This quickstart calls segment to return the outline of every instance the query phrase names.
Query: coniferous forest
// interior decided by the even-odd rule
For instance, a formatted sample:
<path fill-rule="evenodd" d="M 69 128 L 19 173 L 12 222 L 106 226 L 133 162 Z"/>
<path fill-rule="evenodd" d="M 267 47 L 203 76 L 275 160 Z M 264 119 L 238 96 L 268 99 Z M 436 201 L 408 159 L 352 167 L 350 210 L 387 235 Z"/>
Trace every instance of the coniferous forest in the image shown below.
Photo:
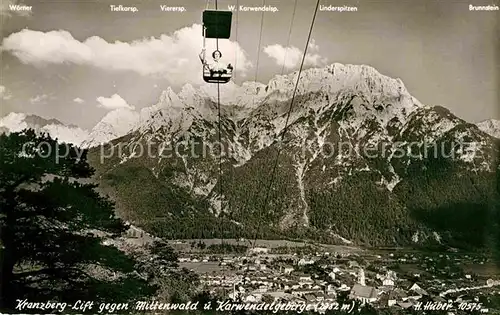
<path fill-rule="evenodd" d="M 87 183 L 93 172 L 86 159 L 87 151 L 80 151 L 71 146 L 59 144 L 48 136 L 38 136 L 31 130 L 25 133 L 0 134 L 0 222 L 1 240 L 0 261 L 1 265 L 0 312 L 20 312 L 15 310 L 18 301 L 26 299 L 31 302 L 46 301 L 73 303 L 79 300 L 120 303 L 161 296 L 165 300 L 189 300 L 198 280 L 194 274 L 177 268 L 177 257 L 171 248 L 160 242 L 148 246 L 146 255 L 116 248 L 105 243 L 119 238 L 127 228 L 123 221 L 115 216 L 113 202 L 96 192 L 96 185 Z"/>

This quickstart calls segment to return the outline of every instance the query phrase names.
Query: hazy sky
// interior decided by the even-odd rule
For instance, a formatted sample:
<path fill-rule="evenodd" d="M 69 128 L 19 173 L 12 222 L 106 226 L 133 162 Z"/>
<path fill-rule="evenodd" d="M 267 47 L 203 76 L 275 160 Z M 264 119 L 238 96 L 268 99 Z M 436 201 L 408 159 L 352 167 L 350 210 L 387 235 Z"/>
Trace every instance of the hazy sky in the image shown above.
<path fill-rule="evenodd" d="M 9 11 L 9 0 L 2 1 L 2 35 L 0 98 L 2 116 L 11 111 L 27 112 L 90 128 L 109 111 L 121 107 L 141 108 L 155 103 L 161 91 L 172 85 L 175 91 L 186 82 L 201 84 L 201 67 L 197 55 L 201 49 L 201 15 L 206 5 L 206 0 L 124 1 L 55 0 L 51 1 L 26 0 L 22 3 L 33 7 L 31 13 Z M 308 67 L 334 63 L 367 64 L 388 76 L 401 78 L 412 95 L 425 104 L 444 106 L 468 121 L 478 121 L 490 118 L 500 119 L 500 42 L 500 11 L 469 12 L 469 4 L 480 5 L 499 4 L 500 0 L 446 0 L 376 0 L 344 1 L 322 0 L 320 5 L 357 6 L 358 12 L 318 12 L 312 36 L 314 40 L 307 55 Z M 234 12 L 231 39 L 219 41 L 225 59 L 234 64 L 236 69 L 235 82 L 255 80 L 265 83 L 273 76 L 282 72 L 283 54 L 290 32 L 294 0 L 219 0 L 219 9 L 227 10 L 229 5 L 259 6 L 263 4 L 278 7 L 279 13 Z M 294 47 L 287 54 L 284 73 L 296 70 L 303 51 L 316 0 L 298 0 L 289 45 Z M 111 12 L 109 4 L 138 7 L 138 12 Z M 186 12 L 161 12 L 161 4 L 185 7 Z M 262 37 L 259 45 L 262 18 Z"/>

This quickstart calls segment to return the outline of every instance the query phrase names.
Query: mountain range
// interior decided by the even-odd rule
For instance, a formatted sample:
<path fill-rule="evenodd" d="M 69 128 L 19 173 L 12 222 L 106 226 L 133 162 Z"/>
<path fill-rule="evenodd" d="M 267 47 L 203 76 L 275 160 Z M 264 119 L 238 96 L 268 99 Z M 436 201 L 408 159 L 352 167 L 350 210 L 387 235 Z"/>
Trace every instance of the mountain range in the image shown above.
<path fill-rule="evenodd" d="M 425 106 L 409 93 L 401 80 L 389 78 L 368 66 L 334 64 L 327 67 L 302 71 L 295 97 L 294 88 L 299 72 L 274 77 L 267 85 L 251 82 L 238 86 L 232 85 L 220 86 L 220 126 L 216 84 L 197 88 L 186 84 L 177 95 L 171 88 L 163 92 L 157 104 L 142 110 L 136 127 L 126 135 L 111 142 L 108 147 L 91 150 L 90 157 L 98 171 L 97 177 L 105 191 L 114 197 L 122 215 L 149 231 L 164 237 L 259 237 L 263 238 L 308 237 L 324 241 L 373 245 L 404 244 L 418 242 L 483 245 L 489 241 L 490 225 L 498 212 L 499 140 L 440 106 Z M 222 158 L 218 155 L 220 144 L 224 147 Z M 289 117 L 288 112 L 292 97 L 294 101 Z"/>
<path fill-rule="evenodd" d="M 89 156 L 102 190 L 114 199 L 121 216 L 157 236 L 172 238 L 230 237 L 289 238 L 309 238 L 331 243 L 354 243 L 372 246 L 411 244 L 447 244 L 453 246 L 490 246 L 499 216 L 499 158 L 498 120 L 474 125 L 457 117 L 444 107 L 423 105 L 409 93 L 401 80 L 388 77 L 365 65 L 344 65 L 336 63 L 326 67 L 303 70 L 295 93 L 298 72 L 275 76 L 267 85 L 254 82 L 221 85 L 219 95 L 215 84 L 195 88 L 187 83 L 178 93 L 167 87 L 157 103 L 138 112 L 128 110 L 111 112 L 79 144 L 90 148 Z"/>
<path fill-rule="evenodd" d="M 36 131 L 50 134 L 51 136 L 55 136 L 62 141 L 80 145 L 83 138 L 87 137 L 87 133 L 83 130 L 75 126 L 67 126 L 61 122 L 55 119 L 47 119 L 34 115 L 30 115 L 22 113 L 11 113 L 0 119 L 0 133 L 18 132 L 28 128 L 34 129 Z"/>
<path fill-rule="evenodd" d="M 0 119 L 0 133 L 4 132 L 8 133 L 15 132 L 30 128 L 40 133 L 46 133 L 62 142 L 84 147 L 90 147 L 102 144 L 124 135 L 131 131 L 138 121 L 138 114 L 132 110 L 126 109 L 117 109 L 108 113 L 89 131 L 74 125 L 66 124 L 58 120 L 52 118 L 48 119 L 32 114 L 12 112 Z"/>

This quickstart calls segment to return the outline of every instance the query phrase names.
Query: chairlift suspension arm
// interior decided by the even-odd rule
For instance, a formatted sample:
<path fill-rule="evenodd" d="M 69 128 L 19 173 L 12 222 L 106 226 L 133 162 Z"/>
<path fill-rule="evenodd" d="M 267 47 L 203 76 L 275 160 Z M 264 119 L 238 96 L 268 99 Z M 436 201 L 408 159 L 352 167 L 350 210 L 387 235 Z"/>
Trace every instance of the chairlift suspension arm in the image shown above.
<path fill-rule="evenodd" d="M 207 64 L 206 59 L 206 49 L 205 47 L 206 43 L 206 38 L 205 36 L 206 30 L 205 26 L 201 26 L 203 27 L 203 40 L 202 51 L 199 55 L 199 57 L 203 65 L 205 65 Z"/>
<path fill-rule="evenodd" d="M 219 45 L 218 38 L 216 38 L 216 50 L 219 50 Z M 215 9 L 217 12 L 218 8 L 218 4 L 217 2 L 219 1 L 215 0 Z M 218 26 L 218 23 L 217 24 Z"/>
<path fill-rule="evenodd" d="M 205 51 L 206 39 L 206 28 L 203 24 L 203 51 Z"/>

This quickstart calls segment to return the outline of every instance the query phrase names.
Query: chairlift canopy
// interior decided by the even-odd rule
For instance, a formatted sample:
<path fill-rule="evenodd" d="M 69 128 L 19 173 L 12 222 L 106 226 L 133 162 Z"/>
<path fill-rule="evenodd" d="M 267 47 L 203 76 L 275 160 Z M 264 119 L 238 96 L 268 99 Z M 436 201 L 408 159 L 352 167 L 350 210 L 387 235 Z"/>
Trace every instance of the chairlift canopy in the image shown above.
<path fill-rule="evenodd" d="M 226 39 L 230 38 L 231 31 L 232 15 L 232 11 L 205 10 L 203 13 L 203 25 L 205 28 L 205 38 L 217 38 Z"/>

